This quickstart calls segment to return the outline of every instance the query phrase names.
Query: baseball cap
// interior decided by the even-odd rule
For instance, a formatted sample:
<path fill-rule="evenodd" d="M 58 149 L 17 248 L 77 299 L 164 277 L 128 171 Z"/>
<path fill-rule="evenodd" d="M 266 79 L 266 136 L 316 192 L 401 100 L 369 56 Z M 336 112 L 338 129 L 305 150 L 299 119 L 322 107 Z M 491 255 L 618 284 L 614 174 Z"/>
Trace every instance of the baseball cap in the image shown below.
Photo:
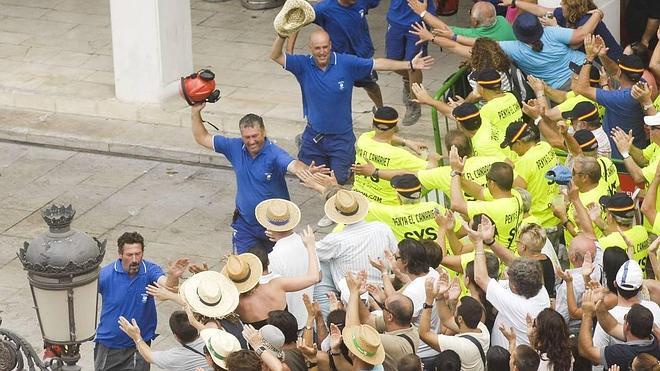
<path fill-rule="evenodd" d="M 492 68 L 486 68 L 486 69 L 479 71 L 476 76 L 476 80 L 477 84 L 487 89 L 500 89 L 501 85 L 502 78 L 499 72 Z"/>
<path fill-rule="evenodd" d="M 572 178 L 572 173 L 570 169 L 563 165 L 558 164 L 552 168 L 545 174 L 545 178 L 550 181 L 550 184 L 555 183 L 562 185 L 568 185 Z"/>
<path fill-rule="evenodd" d="M 618 65 L 621 70 L 635 82 L 639 80 L 644 71 L 645 67 L 641 58 L 635 55 L 622 55 L 618 62 Z"/>
<path fill-rule="evenodd" d="M 393 177 L 390 182 L 392 186 L 397 192 L 397 193 L 403 197 L 411 199 L 419 199 L 421 196 L 421 191 L 422 187 L 420 182 L 416 175 L 410 174 L 404 174 Z"/>
<path fill-rule="evenodd" d="M 457 121 L 464 127 L 469 130 L 474 127 L 478 128 L 481 124 L 481 118 L 479 110 L 477 106 L 471 103 L 463 103 L 452 110 L 452 114 Z"/>
<path fill-rule="evenodd" d="M 374 114 L 373 121 L 373 125 L 382 130 L 389 130 L 393 128 L 397 125 L 398 121 L 398 113 L 394 108 L 385 106 L 377 109 Z"/>
<path fill-rule="evenodd" d="M 611 196 L 602 196 L 599 200 L 600 205 L 608 211 L 615 215 L 622 217 L 627 218 L 634 216 L 634 212 L 635 206 L 634 200 L 627 194 L 622 192 L 618 192 Z"/>
<path fill-rule="evenodd" d="M 597 68 L 592 65 L 591 65 L 589 77 L 589 82 L 593 84 L 596 84 L 600 82 L 600 74 Z M 569 62 L 569 69 L 575 74 L 579 75 L 582 67 L 584 65 L 579 65 L 573 62 Z"/>
<path fill-rule="evenodd" d="M 594 135 L 590 130 L 585 129 L 581 129 L 574 133 L 574 138 L 582 150 L 587 152 L 596 151 L 598 148 L 598 144 L 597 140 Z"/>
<path fill-rule="evenodd" d="M 531 129 L 528 124 L 522 121 L 517 121 L 510 124 L 507 128 L 505 134 L 505 139 L 500 145 L 501 148 L 505 148 L 511 145 L 521 137 L 530 132 Z"/>
<path fill-rule="evenodd" d="M 620 267 L 616 275 L 616 279 L 615 281 L 619 289 L 627 291 L 631 291 L 639 289 L 642 285 L 643 281 L 643 273 L 641 268 L 638 263 L 634 260 L 628 260 Z"/>
<path fill-rule="evenodd" d="M 644 118 L 644 122 L 647 126 L 651 127 L 660 126 L 660 112 L 659 112 L 652 116 L 645 116 Z"/>
<path fill-rule="evenodd" d="M 567 111 L 562 113 L 562 117 L 565 119 L 570 119 L 576 121 L 585 121 L 590 122 L 599 120 L 598 109 L 592 102 L 586 101 L 578 102 L 571 111 Z"/>

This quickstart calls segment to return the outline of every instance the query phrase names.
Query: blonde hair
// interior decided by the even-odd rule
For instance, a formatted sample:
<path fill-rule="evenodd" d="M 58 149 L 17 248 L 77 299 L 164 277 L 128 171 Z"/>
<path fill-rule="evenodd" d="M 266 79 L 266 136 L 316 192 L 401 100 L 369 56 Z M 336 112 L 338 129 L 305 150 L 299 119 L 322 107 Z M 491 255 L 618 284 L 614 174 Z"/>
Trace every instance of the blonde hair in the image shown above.
<path fill-rule="evenodd" d="M 566 9 L 566 13 L 564 16 L 566 20 L 567 26 L 576 27 L 578 22 L 580 18 L 587 14 L 588 11 L 592 10 L 597 8 L 592 0 L 562 0 L 562 5 L 565 5 Z"/>
<path fill-rule="evenodd" d="M 533 223 L 523 225 L 520 229 L 519 239 L 521 243 L 525 245 L 528 249 L 536 252 L 540 252 L 546 241 L 546 234 L 544 229 L 540 226 Z"/>

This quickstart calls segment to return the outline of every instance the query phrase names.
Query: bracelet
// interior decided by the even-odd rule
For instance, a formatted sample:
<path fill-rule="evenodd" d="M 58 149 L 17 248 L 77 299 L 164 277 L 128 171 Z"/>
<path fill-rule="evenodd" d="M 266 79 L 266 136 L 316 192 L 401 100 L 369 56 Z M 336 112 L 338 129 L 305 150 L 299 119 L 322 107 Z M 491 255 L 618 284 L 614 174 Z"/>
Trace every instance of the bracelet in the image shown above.
<path fill-rule="evenodd" d="M 414 72 L 415 70 L 413 66 L 412 60 L 409 61 L 410 69 L 410 70 Z"/>
<path fill-rule="evenodd" d="M 425 10 L 421 13 L 420 13 L 419 17 L 423 19 L 426 14 L 427 14 L 427 10 Z"/>
<path fill-rule="evenodd" d="M 374 182 L 379 182 L 380 179 L 379 174 L 379 170 L 377 167 L 370 177 L 370 179 Z"/>
<path fill-rule="evenodd" d="M 609 84 L 604 84 L 602 85 L 600 86 L 602 87 L 609 87 Z"/>
<path fill-rule="evenodd" d="M 654 106 L 652 103 L 648 105 L 644 105 L 643 107 L 644 111 L 646 111 Z"/>
<path fill-rule="evenodd" d="M 630 156 L 629 152 L 620 152 L 623 159 L 629 158 Z"/>
<path fill-rule="evenodd" d="M 566 228 L 567 226 L 570 222 L 570 220 L 567 220 L 563 222 L 562 225 L 562 226 Z"/>
<path fill-rule="evenodd" d="M 309 326 L 305 326 L 304 331 L 313 330 L 313 327 Z"/>
<path fill-rule="evenodd" d="M 331 356 L 340 356 L 342 355 L 341 352 L 333 353 L 332 351 L 331 354 L 330 352 Z"/>
<path fill-rule="evenodd" d="M 451 40 L 457 42 L 458 35 L 456 34 L 454 34 L 451 38 Z"/>
<path fill-rule="evenodd" d="M 317 363 L 306 362 L 306 367 L 309 368 L 313 368 L 317 367 Z"/>
<path fill-rule="evenodd" d="M 487 246 L 491 246 L 495 243 L 495 239 L 493 238 L 492 240 L 488 242 L 484 241 L 483 242 L 484 245 Z"/>

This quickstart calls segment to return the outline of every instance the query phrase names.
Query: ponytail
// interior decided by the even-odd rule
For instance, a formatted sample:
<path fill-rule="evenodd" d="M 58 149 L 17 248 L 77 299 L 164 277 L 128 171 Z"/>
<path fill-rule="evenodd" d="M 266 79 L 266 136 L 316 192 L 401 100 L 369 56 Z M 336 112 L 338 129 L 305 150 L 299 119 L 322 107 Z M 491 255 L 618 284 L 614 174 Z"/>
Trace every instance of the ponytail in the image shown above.
<path fill-rule="evenodd" d="M 543 42 L 542 44 L 541 40 L 536 40 L 531 44 L 533 52 L 541 52 L 543 48 Z"/>

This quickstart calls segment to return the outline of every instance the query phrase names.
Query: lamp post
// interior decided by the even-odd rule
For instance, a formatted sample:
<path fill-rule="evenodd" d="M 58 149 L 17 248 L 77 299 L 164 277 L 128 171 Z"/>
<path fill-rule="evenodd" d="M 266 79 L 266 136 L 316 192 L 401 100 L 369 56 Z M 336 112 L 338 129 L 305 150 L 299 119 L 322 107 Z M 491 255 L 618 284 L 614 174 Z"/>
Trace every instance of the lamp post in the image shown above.
<path fill-rule="evenodd" d="M 83 233 L 69 228 L 76 211 L 71 206 L 53 205 L 42 211 L 42 217 L 49 227 L 48 231 L 38 236 L 29 243 L 24 241 L 24 247 L 19 250 L 18 257 L 28 274 L 28 278 L 43 339 L 49 343 L 63 346 L 61 358 L 64 364 L 62 370 L 70 371 L 81 370 L 76 364 L 80 357 L 79 348 L 81 343 L 94 338 L 97 321 L 98 297 L 97 292 L 99 266 L 104 257 L 106 241 L 102 242 Z"/>

